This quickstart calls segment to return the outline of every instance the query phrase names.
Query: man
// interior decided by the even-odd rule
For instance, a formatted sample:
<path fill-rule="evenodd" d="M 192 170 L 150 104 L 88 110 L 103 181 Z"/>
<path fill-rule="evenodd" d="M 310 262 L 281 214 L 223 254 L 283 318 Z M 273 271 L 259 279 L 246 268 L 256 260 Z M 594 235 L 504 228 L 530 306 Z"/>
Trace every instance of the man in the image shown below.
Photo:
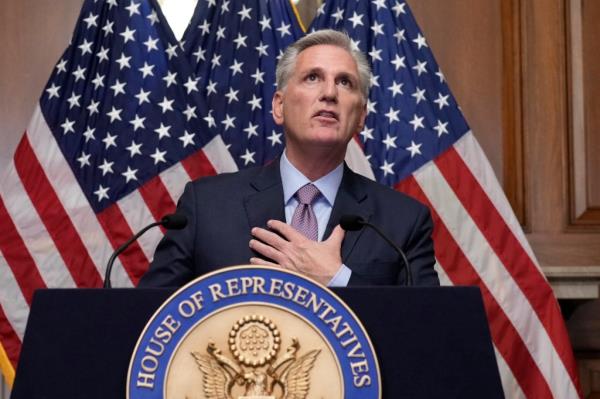
<path fill-rule="evenodd" d="M 402 284 L 405 280 L 403 261 L 393 249 L 369 228 L 345 233 L 338 224 L 343 215 L 359 215 L 382 229 L 405 251 L 412 270 L 414 285 L 438 285 L 431 234 L 432 222 L 426 207 L 400 193 L 353 173 L 344 163 L 347 144 L 364 127 L 370 70 L 364 55 L 353 50 L 348 35 L 330 30 L 323 30 L 307 35 L 288 48 L 279 61 L 276 72 L 277 90 L 271 103 L 274 121 L 285 129 L 286 147 L 280 159 L 267 166 L 198 180 L 188 184 L 178 204 L 178 211 L 188 216 L 188 226 L 180 231 L 169 231 L 160 243 L 148 272 L 140 281 L 140 286 L 179 286 L 197 276 L 225 266 L 243 264 L 277 266 L 304 274 L 330 286 Z"/>

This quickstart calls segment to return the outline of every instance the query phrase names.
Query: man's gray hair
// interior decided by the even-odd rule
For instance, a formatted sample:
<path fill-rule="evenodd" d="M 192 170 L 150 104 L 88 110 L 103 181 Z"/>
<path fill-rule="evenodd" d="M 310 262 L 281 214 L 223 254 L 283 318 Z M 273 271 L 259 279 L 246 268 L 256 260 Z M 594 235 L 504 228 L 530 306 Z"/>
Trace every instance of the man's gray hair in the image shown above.
<path fill-rule="evenodd" d="M 344 32 L 329 29 L 321 30 L 308 34 L 286 48 L 276 67 L 276 80 L 277 90 L 284 90 L 293 72 L 299 53 L 310 47 L 318 45 L 330 45 L 339 47 L 349 52 L 352 57 L 356 62 L 359 76 L 359 85 L 365 104 L 367 101 L 370 82 L 371 72 L 369 64 L 364 54 L 354 49 L 350 37 Z"/>

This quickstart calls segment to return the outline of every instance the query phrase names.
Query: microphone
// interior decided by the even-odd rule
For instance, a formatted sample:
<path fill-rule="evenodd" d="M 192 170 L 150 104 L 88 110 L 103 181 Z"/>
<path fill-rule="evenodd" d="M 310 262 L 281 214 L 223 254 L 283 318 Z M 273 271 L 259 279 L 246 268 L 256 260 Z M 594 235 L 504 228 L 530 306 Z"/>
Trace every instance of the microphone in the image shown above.
<path fill-rule="evenodd" d="M 169 214 L 164 216 L 159 223 L 165 228 L 169 230 L 180 230 L 186 227 L 188 221 L 186 216 L 182 214 L 175 213 L 173 214 Z"/>
<path fill-rule="evenodd" d="M 152 223 L 142 229 L 123 244 L 112 254 L 107 264 L 103 288 L 111 288 L 110 277 L 113 265 L 118 255 L 127 249 L 129 245 L 135 241 L 148 230 L 157 226 L 162 226 L 169 230 L 179 230 L 184 228 L 187 224 L 187 217 L 182 214 L 175 213 L 173 214 L 165 215 L 160 221 Z"/>
<path fill-rule="evenodd" d="M 344 230 L 349 231 L 356 231 L 360 230 L 363 226 L 367 226 L 371 228 L 391 246 L 393 247 L 403 260 L 405 266 L 406 274 L 406 286 L 412 286 L 412 274 L 409 263 L 406 256 L 402 250 L 389 238 L 376 226 L 368 222 L 359 215 L 343 215 L 340 219 L 340 225 Z"/>

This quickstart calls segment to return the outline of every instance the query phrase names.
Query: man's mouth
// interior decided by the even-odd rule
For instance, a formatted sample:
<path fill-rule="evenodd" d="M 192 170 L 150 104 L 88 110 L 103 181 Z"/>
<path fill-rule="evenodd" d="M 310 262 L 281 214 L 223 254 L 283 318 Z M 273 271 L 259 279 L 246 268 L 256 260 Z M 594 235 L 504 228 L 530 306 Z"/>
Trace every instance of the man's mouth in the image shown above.
<path fill-rule="evenodd" d="M 331 119 L 338 121 L 339 119 L 338 114 L 333 111 L 324 110 L 320 110 L 313 116 L 317 117 Z"/>

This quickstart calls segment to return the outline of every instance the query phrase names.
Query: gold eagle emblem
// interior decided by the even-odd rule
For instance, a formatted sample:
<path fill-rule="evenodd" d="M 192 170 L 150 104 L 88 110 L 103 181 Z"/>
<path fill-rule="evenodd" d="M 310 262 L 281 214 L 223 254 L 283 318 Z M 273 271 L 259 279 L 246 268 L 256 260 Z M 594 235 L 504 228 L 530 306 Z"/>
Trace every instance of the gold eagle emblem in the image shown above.
<path fill-rule="evenodd" d="M 228 341 L 230 350 L 235 359 L 227 358 L 212 340 L 207 344 L 206 354 L 195 352 L 191 353 L 202 374 L 202 378 L 204 394 L 207 399 L 306 399 L 310 388 L 310 373 L 321 350 L 316 349 L 299 356 L 300 344 L 297 338 L 292 338 L 292 343 L 278 360 L 277 355 L 281 341 L 280 332 L 272 321 L 262 315 L 246 316 L 235 323 L 230 332 Z M 244 392 L 242 396 L 235 397 L 232 393 L 236 387 Z"/>

